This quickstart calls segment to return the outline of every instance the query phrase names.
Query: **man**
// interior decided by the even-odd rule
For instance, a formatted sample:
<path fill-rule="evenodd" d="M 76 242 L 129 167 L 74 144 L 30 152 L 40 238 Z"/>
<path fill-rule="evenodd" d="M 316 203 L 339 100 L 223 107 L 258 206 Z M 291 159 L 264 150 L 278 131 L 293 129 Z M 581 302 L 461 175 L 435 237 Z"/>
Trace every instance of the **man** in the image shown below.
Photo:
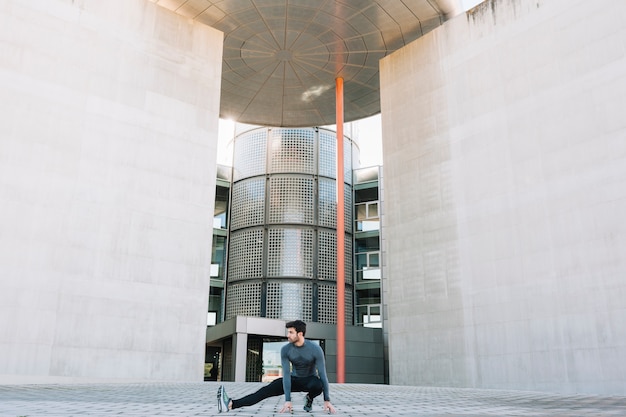
<path fill-rule="evenodd" d="M 313 399 L 323 392 L 324 402 L 324 411 L 331 413 L 337 412 L 330 402 L 328 378 L 326 372 L 324 355 L 320 346 L 305 339 L 306 325 L 303 321 L 296 320 L 286 323 L 288 344 L 281 349 L 281 362 L 284 376 L 275 380 L 253 393 L 240 399 L 232 399 L 227 395 L 223 385 L 218 390 L 217 395 L 219 412 L 252 405 L 270 397 L 285 394 L 285 403 L 279 413 L 292 412 L 291 392 L 307 392 L 304 410 L 308 412 L 312 410 Z"/>

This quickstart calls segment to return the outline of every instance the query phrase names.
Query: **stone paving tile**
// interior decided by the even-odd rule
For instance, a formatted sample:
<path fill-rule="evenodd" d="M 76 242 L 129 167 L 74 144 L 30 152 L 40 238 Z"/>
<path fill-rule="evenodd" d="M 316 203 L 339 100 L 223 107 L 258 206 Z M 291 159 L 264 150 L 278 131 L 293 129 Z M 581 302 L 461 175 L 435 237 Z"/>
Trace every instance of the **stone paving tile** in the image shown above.
<path fill-rule="evenodd" d="M 558 395 L 533 392 L 515 391 L 352 384 L 331 384 L 331 396 L 338 411 L 337 416 L 360 417 L 389 416 L 454 417 L 504 416 L 537 417 L 603 417 L 626 416 L 626 397 L 609 397 L 582 395 Z M 284 400 L 282 396 L 268 399 L 251 407 L 235 410 L 227 414 L 218 414 L 215 394 L 220 383 L 206 382 L 202 383 L 99 384 L 19 385 L 0 385 L 0 417 L 37 416 L 57 417 L 80 416 L 161 416 L 165 417 L 196 416 L 231 416 L 235 417 L 278 416 Z M 297 393 L 293 395 L 295 409 L 292 417 L 319 417 L 326 414 L 322 412 L 323 401 L 319 398 L 315 399 L 313 413 L 307 413 L 302 410 L 304 393 Z M 238 398 L 259 388 L 261 383 L 224 383 L 229 395 Z"/>

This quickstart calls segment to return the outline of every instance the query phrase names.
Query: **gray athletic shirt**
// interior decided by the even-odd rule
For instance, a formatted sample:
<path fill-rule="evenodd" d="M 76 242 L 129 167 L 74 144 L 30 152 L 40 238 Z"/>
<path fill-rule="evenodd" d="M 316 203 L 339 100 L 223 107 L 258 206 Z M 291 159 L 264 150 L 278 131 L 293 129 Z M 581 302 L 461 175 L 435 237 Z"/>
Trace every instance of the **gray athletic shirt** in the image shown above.
<path fill-rule="evenodd" d="M 330 401 L 329 390 L 329 383 L 326 373 L 325 360 L 323 352 L 320 346 L 305 339 L 304 344 L 300 347 L 294 345 L 293 343 L 289 343 L 281 348 L 281 362 L 284 374 L 283 379 L 283 385 L 285 396 L 285 401 L 291 401 L 291 376 L 300 377 L 304 377 L 316 375 L 316 371 L 323 384 L 323 395 L 325 401 Z M 292 366 L 291 373 L 288 372 L 290 368 L 290 363 Z"/>

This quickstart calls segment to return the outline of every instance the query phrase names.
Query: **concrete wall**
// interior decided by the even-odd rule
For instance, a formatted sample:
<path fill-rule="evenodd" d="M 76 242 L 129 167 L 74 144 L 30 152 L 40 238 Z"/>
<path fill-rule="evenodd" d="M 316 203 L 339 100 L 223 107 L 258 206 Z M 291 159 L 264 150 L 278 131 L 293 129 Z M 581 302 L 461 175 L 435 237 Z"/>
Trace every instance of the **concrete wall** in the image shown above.
<path fill-rule="evenodd" d="M 145 0 L 7 0 L 0 2 L 0 383 L 105 380 L 202 380 L 207 304 L 221 67 L 222 33 L 175 15 Z"/>
<path fill-rule="evenodd" d="M 433 385 L 612 394 L 626 394 L 626 116 L 626 2 L 607 0 L 490 0 L 381 61 L 381 90 L 386 207 L 383 226 L 389 320 L 390 380 L 393 384 Z"/>

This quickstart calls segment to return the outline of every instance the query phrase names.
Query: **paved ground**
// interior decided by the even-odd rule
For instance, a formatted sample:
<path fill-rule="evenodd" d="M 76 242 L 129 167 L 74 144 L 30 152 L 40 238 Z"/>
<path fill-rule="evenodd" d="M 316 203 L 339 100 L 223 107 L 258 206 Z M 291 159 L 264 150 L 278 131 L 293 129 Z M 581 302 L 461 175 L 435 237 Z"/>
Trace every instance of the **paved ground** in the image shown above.
<path fill-rule="evenodd" d="M 396 386 L 356 384 L 331 384 L 331 394 L 338 416 L 370 417 L 387 416 L 469 417 L 486 416 L 557 416 L 561 417 L 592 416 L 626 416 L 626 397 L 609 397 L 574 395 L 556 395 L 533 392 Z M 0 417 L 29 416 L 217 416 L 216 393 L 219 384 L 214 382 L 198 383 L 39 385 L 0 385 Z M 253 416 L 276 416 L 283 403 L 283 397 L 274 397 L 266 400 L 254 406 L 233 411 L 220 416 L 242 417 Z M 295 408 L 294 416 L 322 416 L 322 400 L 316 399 L 312 413 L 302 412 L 303 394 L 297 393 L 292 397 Z M 263 384 L 257 383 L 224 383 L 229 395 L 239 397 L 255 390 Z"/>

